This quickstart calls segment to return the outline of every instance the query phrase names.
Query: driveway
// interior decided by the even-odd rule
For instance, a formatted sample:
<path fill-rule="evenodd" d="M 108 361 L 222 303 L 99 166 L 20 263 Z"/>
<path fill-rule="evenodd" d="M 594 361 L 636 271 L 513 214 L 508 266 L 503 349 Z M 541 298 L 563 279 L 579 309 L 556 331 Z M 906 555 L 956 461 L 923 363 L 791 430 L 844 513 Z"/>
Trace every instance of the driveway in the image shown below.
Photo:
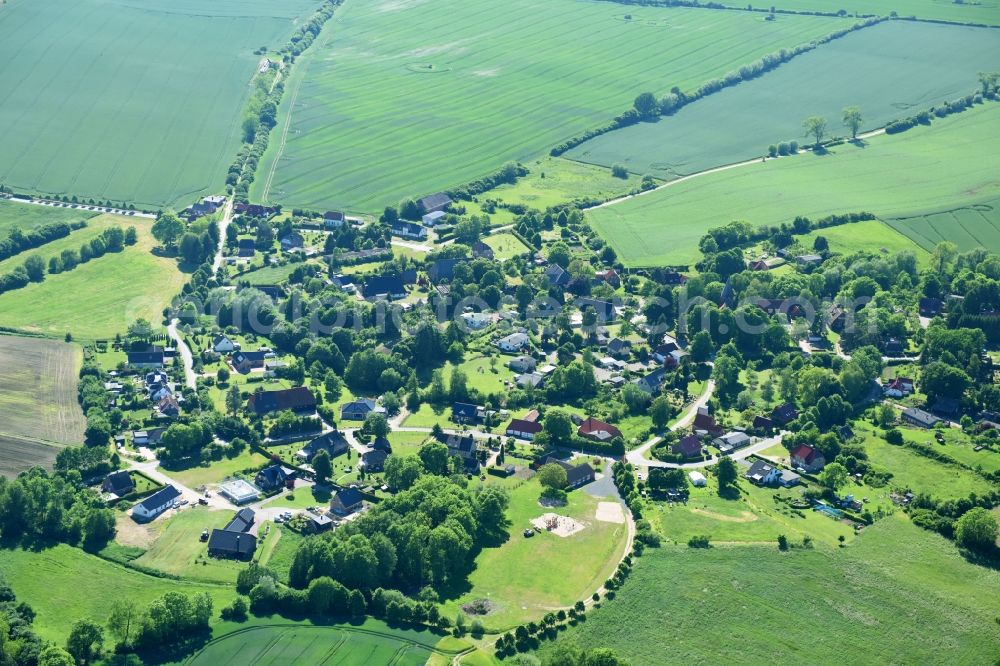
<path fill-rule="evenodd" d="M 184 367 L 185 385 L 189 388 L 196 389 L 196 382 L 197 376 L 193 368 L 193 356 L 191 351 L 177 328 L 179 319 L 173 318 L 167 328 L 168 336 L 174 341 L 177 351 L 180 355 Z"/>

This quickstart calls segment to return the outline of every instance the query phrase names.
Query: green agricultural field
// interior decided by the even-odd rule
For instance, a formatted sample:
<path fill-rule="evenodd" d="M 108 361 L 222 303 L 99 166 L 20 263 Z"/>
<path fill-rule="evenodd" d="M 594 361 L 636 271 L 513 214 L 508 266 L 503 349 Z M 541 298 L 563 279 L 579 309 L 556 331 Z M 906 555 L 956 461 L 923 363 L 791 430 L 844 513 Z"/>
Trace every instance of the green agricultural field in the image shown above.
<path fill-rule="evenodd" d="M 723 165 L 762 157 L 770 144 L 791 140 L 806 143 L 801 121 L 808 116 L 820 115 L 828 119 L 828 136 L 851 136 L 840 120 L 844 106 L 859 105 L 864 119 L 862 131 L 882 127 L 891 121 L 974 92 L 979 88 L 977 72 L 995 70 L 1000 63 L 1000 30 L 896 21 L 869 27 L 823 45 L 754 80 L 719 91 L 653 123 L 641 123 L 596 137 L 567 152 L 565 157 L 608 167 L 617 163 L 636 173 L 671 179 Z"/>
<path fill-rule="evenodd" d="M 151 252 L 156 243 L 150 232 L 151 223 L 149 219 L 102 215 L 100 225 L 112 219 L 122 227 L 135 226 L 138 233 L 138 242 L 119 253 L 109 253 L 61 274 L 47 276 L 43 282 L 30 284 L 24 288 L 0 294 L 0 326 L 62 338 L 69 331 L 77 339 L 96 339 L 109 338 L 122 331 L 134 320 L 141 317 L 155 324 L 161 321 L 163 309 L 180 290 L 185 280 L 174 259 L 155 256 Z M 64 244 L 69 247 L 79 247 L 74 242 L 61 239 L 49 245 Z M 37 253 L 47 256 L 50 251 L 43 246 Z M 69 239 L 90 230 L 86 229 L 71 234 Z"/>
<path fill-rule="evenodd" d="M 88 618 L 103 626 L 107 619 L 112 603 L 123 598 L 131 599 L 142 606 L 170 591 L 188 594 L 207 592 L 212 596 L 216 610 L 228 605 L 236 595 L 232 587 L 158 578 L 125 568 L 66 545 L 58 545 L 42 551 L 5 550 L 0 553 L 0 574 L 8 580 L 19 600 L 28 603 L 37 613 L 34 628 L 42 638 L 63 644 L 71 626 L 77 619 Z"/>
<path fill-rule="evenodd" d="M 612 245 L 625 265 L 691 264 L 699 258 L 698 241 L 708 229 L 742 218 L 755 226 L 791 221 L 798 214 L 816 219 L 830 214 L 867 210 L 885 219 L 953 207 L 958 208 L 998 198 L 1000 182 L 991 176 L 1000 169 L 1000 106 L 990 103 L 934 122 L 932 126 L 915 128 L 904 134 L 874 137 L 863 147 L 847 144 L 835 147 L 825 155 L 805 154 L 698 176 L 610 206 L 590 210 L 587 216 L 594 228 Z M 985 246 L 995 251 L 1000 244 Z"/>
<path fill-rule="evenodd" d="M 930 256 L 929 252 L 899 231 L 890 223 L 873 220 L 817 230 L 796 239 L 809 248 L 817 236 L 824 236 L 829 243 L 832 252 L 846 254 L 860 251 L 893 254 L 904 251 L 914 252 L 920 265 L 926 265 Z"/>
<path fill-rule="evenodd" d="M 266 622 L 255 619 L 248 624 L 222 624 L 215 633 L 218 637 L 183 663 L 188 666 L 214 666 L 218 664 L 251 663 L 263 666 L 296 663 L 315 665 L 364 664 L 391 664 L 399 666 L 421 666 L 426 663 L 450 663 L 453 656 L 472 647 L 468 642 L 452 639 L 443 640 L 431 632 L 390 627 L 376 620 L 368 620 L 360 624 L 324 626 L 308 624 L 295 624 L 275 618 Z M 220 633 L 225 629 L 231 629 L 230 633 Z"/>
<path fill-rule="evenodd" d="M 203 530 L 222 529 L 233 517 L 233 511 L 211 511 L 206 508 L 197 506 L 182 510 L 168 520 L 155 523 L 153 527 L 159 532 L 150 548 L 135 563 L 192 580 L 231 584 L 235 584 L 238 571 L 248 565 L 230 560 L 212 558 L 207 555 L 207 544 L 199 539 Z"/>
<path fill-rule="evenodd" d="M 92 211 L 83 211 L 78 209 L 62 208 L 56 208 L 0 199 L 0 238 L 6 237 L 10 229 L 17 227 L 23 231 L 44 225 L 59 222 L 70 223 L 88 219 L 98 214 Z"/>
<path fill-rule="evenodd" d="M 5 64 L 0 75 L 0 182 L 16 189 L 131 202 L 156 208 L 222 190 L 227 169 L 240 144 L 242 115 L 260 56 L 252 54 L 259 46 L 281 47 L 296 24 L 315 12 L 318 0 L 218 0 L 208 4 L 194 0 L 165 3 L 148 0 L 49 0 L 42 2 L 11 0 L 0 6 L 0 58 Z"/>
<path fill-rule="evenodd" d="M 1000 198 L 995 198 L 985 202 L 965 207 L 910 217 L 891 219 L 886 221 L 889 226 L 907 236 L 924 249 L 931 251 L 938 242 L 945 241 L 955 242 L 961 251 L 967 251 L 979 247 L 1000 248 Z"/>
<path fill-rule="evenodd" d="M 532 160 L 560 141 L 604 123 L 630 106 L 635 96 L 646 89 L 664 93 L 674 85 L 688 89 L 775 50 L 809 41 L 847 24 L 847 20 L 786 15 L 773 22 L 753 13 L 676 8 L 626 7 L 608 3 L 571 0 L 492 2 L 485 0 L 440 0 L 436 2 L 377 1 L 365 3 L 347 2 L 328 23 L 314 46 L 298 61 L 288 81 L 275 132 L 251 190 L 252 198 L 320 210 L 333 207 L 372 212 L 405 196 L 427 194 L 492 173 L 508 160 Z M 652 64 L 670 63 L 666 69 Z"/>
<path fill-rule="evenodd" d="M 497 548 L 486 548 L 477 556 L 475 569 L 469 577 L 470 589 L 464 590 L 458 598 L 445 602 L 442 615 L 453 617 L 462 605 L 481 599 L 489 600 L 495 607 L 490 613 L 479 618 L 490 631 L 506 631 L 519 623 L 534 620 L 550 610 L 569 607 L 596 591 L 615 569 L 624 550 L 626 538 L 626 524 L 599 521 L 595 518 L 599 502 L 616 500 L 591 496 L 585 489 L 570 492 L 568 506 L 548 509 L 538 504 L 541 487 L 537 481 L 525 481 L 512 489 L 508 517 L 511 522 L 509 539 Z M 585 529 L 564 538 L 544 531 L 526 539 L 521 532 L 531 525 L 530 521 L 549 512 L 571 517 L 583 523 Z"/>
<path fill-rule="evenodd" d="M 895 12 L 904 17 L 914 16 L 920 19 L 992 25 L 1000 25 L 1000 3 L 996 0 L 981 0 L 957 2 L 956 0 L 908 0 L 904 3 L 894 0 L 862 0 L 845 5 L 841 0 L 778 0 L 772 5 L 780 10 L 803 11 L 817 11 L 835 13 L 847 8 L 849 12 L 865 15 L 870 14 L 888 16 Z M 723 4 L 740 7 L 746 6 L 732 1 Z"/>
<path fill-rule="evenodd" d="M 923 663 L 978 664 L 990 662 L 1000 650 L 1000 626 L 993 621 L 1000 611 L 1000 598 L 994 593 L 1000 583 L 999 572 L 967 563 L 952 544 L 936 534 L 924 531 L 897 515 L 878 522 L 845 549 L 819 547 L 780 553 L 775 545 L 721 547 L 701 550 L 678 546 L 647 550 L 614 600 L 602 602 L 602 608 L 589 612 L 586 621 L 559 638 L 590 647 L 610 647 L 633 664 L 674 663 Z M 706 638 L 706 621 L 711 622 L 711 638 Z"/>
<path fill-rule="evenodd" d="M 85 419 L 78 406 L 76 392 L 77 376 L 82 363 L 82 352 L 78 346 L 48 340 L 0 335 L 0 475 L 13 476 L 36 464 L 50 468 L 61 445 L 82 443 L 85 425 Z"/>

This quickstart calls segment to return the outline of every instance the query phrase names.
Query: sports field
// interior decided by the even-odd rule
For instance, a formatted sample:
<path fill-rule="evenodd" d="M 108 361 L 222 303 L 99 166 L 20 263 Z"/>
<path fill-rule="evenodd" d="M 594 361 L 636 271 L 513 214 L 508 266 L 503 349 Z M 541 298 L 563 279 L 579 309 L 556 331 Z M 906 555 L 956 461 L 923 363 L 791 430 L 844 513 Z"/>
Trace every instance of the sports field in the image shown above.
<path fill-rule="evenodd" d="M 889 226 L 912 239 L 916 244 L 929 251 L 939 242 L 946 241 L 955 242 L 961 251 L 967 251 L 977 247 L 1000 248 L 1000 197 L 988 201 L 970 206 L 909 217 L 904 217 L 887 220 Z"/>
<path fill-rule="evenodd" d="M 626 7 L 612 3 L 569 0 L 490 2 L 486 0 L 437 0 L 433 3 L 384 0 L 363 3 L 348 1 L 329 22 L 314 46 L 298 61 L 287 84 L 277 127 L 250 194 L 255 199 L 317 209 L 336 207 L 372 212 L 407 195 L 424 195 L 492 173 L 506 161 L 534 159 L 560 141 L 601 124 L 630 107 L 635 96 L 646 89 L 663 94 L 675 85 L 688 89 L 775 50 L 806 42 L 849 24 L 847 19 L 789 16 L 770 21 L 755 13 L 669 8 Z"/>
<path fill-rule="evenodd" d="M 76 222 L 94 217 L 98 213 L 91 211 L 83 211 L 78 209 L 56 208 L 45 206 L 21 203 L 0 199 L 0 239 L 6 237 L 10 230 L 16 227 L 26 232 L 30 229 L 49 224 L 61 222 L 71 223 Z"/>
<path fill-rule="evenodd" d="M 241 119 L 259 57 L 252 52 L 262 46 L 277 48 L 290 36 L 295 22 L 311 15 L 319 0 L 216 0 L 210 3 L 188 0 L 165 3 L 154 0 L 9 0 L 0 9 L 0 146 L 0 182 L 17 189 L 131 202 L 152 207 L 170 205 L 220 190 L 241 140 Z"/>
<path fill-rule="evenodd" d="M 828 136 L 851 136 L 842 123 L 842 108 L 860 106 L 864 121 L 862 131 L 881 127 L 890 122 L 979 90 L 978 72 L 1000 69 L 1000 30 L 897 21 L 869 27 L 821 46 L 756 79 L 720 91 L 654 123 L 641 123 L 596 137 L 567 152 L 565 157 L 608 167 L 620 163 L 633 172 L 669 179 L 765 155 L 769 145 L 791 140 L 807 143 L 801 124 L 805 117 L 817 115 L 828 119 Z"/>
<path fill-rule="evenodd" d="M 71 239 L 85 239 L 98 227 L 107 226 L 136 227 L 139 242 L 118 253 L 109 253 L 63 273 L 46 276 L 43 282 L 29 284 L 24 288 L 0 294 L 0 326 L 62 338 L 69 331 L 78 339 L 92 340 L 111 337 L 127 328 L 128 324 L 140 317 L 156 324 L 161 321 L 163 309 L 181 289 L 185 276 L 177 268 L 176 259 L 154 256 L 151 252 L 156 243 L 151 234 L 151 219 L 103 215 L 94 220 L 91 227 L 73 232 L 70 236 L 8 261 L 21 260 L 34 252 L 48 258 L 58 248 L 67 247 L 78 248 L 81 243 Z"/>
<path fill-rule="evenodd" d="M 0 475 L 13 476 L 36 464 L 51 468 L 60 445 L 82 444 L 85 421 L 76 400 L 77 375 L 82 361 L 82 352 L 77 346 L 49 340 L 0 335 Z"/>
<path fill-rule="evenodd" d="M 778 159 L 699 176 L 620 203 L 589 211 L 587 216 L 594 228 L 609 241 L 626 265 L 685 264 L 698 260 L 698 240 L 709 229 L 741 218 L 756 226 L 790 221 L 799 214 L 816 219 L 834 213 L 869 211 L 885 219 L 920 214 L 945 208 L 958 208 L 996 199 L 1000 191 L 1000 182 L 994 176 L 1000 169 L 1000 106 L 991 103 L 936 121 L 929 127 L 917 127 L 904 134 L 874 137 L 863 147 L 842 144 L 823 156 L 808 154 Z M 985 246 L 996 252 L 999 244 Z"/>
<path fill-rule="evenodd" d="M 794 663 L 900 663 L 975 664 L 990 663 L 1000 651 L 1000 626 L 994 620 L 1000 611 L 1000 572 L 967 563 L 951 542 L 914 526 L 898 513 L 875 524 L 844 549 L 823 546 L 780 553 L 776 543 L 765 545 L 719 546 L 706 550 L 675 546 L 646 550 L 617 596 L 557 639 L 591 647 L 610 647 L 632 664 L 677 663 L 730 663 L 753 664 Z"/>

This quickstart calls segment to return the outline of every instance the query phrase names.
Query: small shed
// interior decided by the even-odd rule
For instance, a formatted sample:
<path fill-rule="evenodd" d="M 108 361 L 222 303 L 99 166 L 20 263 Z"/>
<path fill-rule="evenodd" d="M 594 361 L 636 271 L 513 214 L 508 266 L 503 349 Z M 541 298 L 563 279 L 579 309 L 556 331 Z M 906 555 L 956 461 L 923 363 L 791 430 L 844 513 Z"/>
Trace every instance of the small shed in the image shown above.
<path fill-rule="evenodd" d="M 691 482 L 695 487 L 705 487 L 707 483 L 707 479 L 703 474 L 697 471 L 692 471 L 688 473 L 688 475 Z"/>

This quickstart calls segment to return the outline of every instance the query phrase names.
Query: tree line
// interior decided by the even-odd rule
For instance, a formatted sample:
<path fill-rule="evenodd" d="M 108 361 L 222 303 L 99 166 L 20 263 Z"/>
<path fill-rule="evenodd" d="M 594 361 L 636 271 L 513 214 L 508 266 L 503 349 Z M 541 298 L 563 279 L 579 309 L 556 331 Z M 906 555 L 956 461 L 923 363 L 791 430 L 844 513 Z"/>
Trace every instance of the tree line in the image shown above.
<path fill-rule="evenodd" d="M 11 229 L 6 238 L 0 239 L 0 260 L 4 260 L 29 249 L 37 248 L 54 240 L 68 236 L 74 230 L 80 229 L 86 226 L 85 220 L 71 223 L 62 222 L 47 224 L 24 232 L 18 226 Z"/>

